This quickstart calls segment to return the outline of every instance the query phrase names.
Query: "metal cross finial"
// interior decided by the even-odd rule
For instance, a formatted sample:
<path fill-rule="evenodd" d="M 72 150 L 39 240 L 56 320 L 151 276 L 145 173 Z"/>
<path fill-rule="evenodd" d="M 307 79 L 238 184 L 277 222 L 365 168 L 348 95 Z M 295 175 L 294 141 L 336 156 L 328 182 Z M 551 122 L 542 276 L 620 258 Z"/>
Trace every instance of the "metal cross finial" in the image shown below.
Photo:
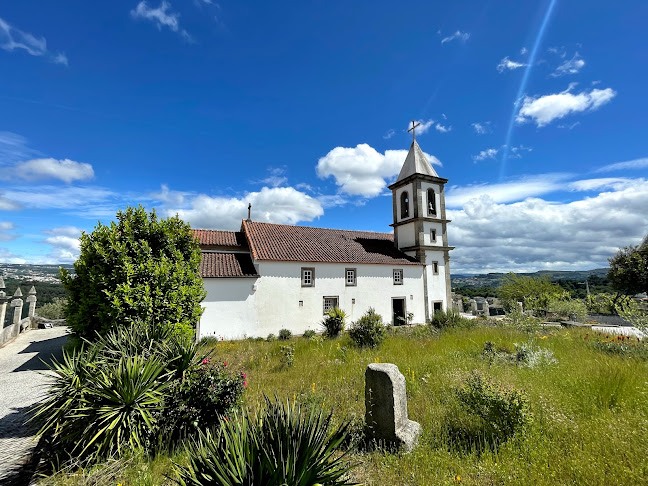
<path fill-rule="evenodd" d="M 408 128 L 408 132 L 412 131 L 413 133 L 413 141 L 415 141 L 415 128 L 419 126 L 422 123 L 416 123 L 415 120 L 412 120 L 412 126 L 409 130 Z"/>

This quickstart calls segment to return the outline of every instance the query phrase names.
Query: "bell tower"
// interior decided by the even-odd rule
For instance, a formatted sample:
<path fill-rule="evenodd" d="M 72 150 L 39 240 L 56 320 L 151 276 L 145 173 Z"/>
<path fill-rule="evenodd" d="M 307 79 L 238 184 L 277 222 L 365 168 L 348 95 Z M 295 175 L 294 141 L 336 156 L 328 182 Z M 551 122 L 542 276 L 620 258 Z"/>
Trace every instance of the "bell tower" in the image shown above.
<path fill-rule="evenodd" d="M 424 285 L 426 320 L 436 311 L 441 310 L 448 311 L 452 305 L 449 263 L 450 258 L 449 253 L 454 247 L 448 246 L 447 225 L 450 221 L 446 217 L 444 188 L 448 180 L 440 177 L 431 165 L 415 139 L 415 136 L 397 180 L 388 188 L 392 191 L 393 209 L 394 243 L 397 248 L 424 264 Z M 412 122 L 413 126 L 410 130 L 414 132 L 417 125 Z"/>

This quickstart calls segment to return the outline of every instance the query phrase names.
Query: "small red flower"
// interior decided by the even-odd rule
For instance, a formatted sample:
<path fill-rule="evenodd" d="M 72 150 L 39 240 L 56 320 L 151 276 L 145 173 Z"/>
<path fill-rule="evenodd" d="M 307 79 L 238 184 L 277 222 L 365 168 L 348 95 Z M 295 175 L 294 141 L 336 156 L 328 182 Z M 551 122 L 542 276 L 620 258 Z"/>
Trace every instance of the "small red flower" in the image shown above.
<path fill-rule="evenodd" d="M 224 362 L 224 366 L 227 366 L 227 362 Z"/>
<path fill-rule="evenodd" d="M 247 387 L 247 381 L 244 381 L 243 385 L 244 383 L 244 387 Z"/>
<path fill-rule="evenodd" d="M 206 364 L 208 363 L 208 359 L 203 359 L 202 362 L 202 364 Z"/>
<path fill-rule="evenodd" d="M 228 421 L 228 418 L 226 417 L 223 418 L 225 419 L 223 420 Z"/>
<path fill-rule="evenodd" d="M 241 375 L 243 379 L 246 379 L 246 373 L 242 372 Z"/>

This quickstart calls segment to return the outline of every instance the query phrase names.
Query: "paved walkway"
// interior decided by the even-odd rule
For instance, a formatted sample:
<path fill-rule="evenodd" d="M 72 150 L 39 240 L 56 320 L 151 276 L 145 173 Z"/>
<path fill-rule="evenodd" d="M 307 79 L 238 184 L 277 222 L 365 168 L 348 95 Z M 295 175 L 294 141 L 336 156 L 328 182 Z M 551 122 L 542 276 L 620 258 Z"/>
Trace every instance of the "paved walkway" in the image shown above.
<path fill-rule="evenodd" d="M 48 369 L 40 360 L 49 361 L 52 355 L 61 357 L 61 349 L 67 339 L 68 329 L 64 327 L 56 327 L 49 329 L 35 329 L 27 331 L 20 335 L 12 342 L 0 349 L 0 484 L 8 484 L 12 475 L 25 463 L 36 443 L 33 436 L 35 431 L 24 423 L 28 412 L 32 405 L 43 398 L 50 378 L 43 373 Z"/>

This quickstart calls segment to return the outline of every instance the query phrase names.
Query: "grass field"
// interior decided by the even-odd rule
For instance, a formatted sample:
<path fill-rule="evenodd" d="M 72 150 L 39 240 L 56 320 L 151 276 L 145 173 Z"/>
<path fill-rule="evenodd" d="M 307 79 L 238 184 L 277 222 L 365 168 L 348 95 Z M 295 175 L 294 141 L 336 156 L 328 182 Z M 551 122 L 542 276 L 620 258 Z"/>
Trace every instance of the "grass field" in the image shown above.
<path fill-rule="evenodd" d="M 364 374 L 367 363 L 389 362 L 397 365 L 406 378 L 410 419 L 420 422 L 424 431 L 417 449 L 409 454 L 390 454 L 379 452 L 358 452 L 353 456 L 358 465 L 351 474 L 355 481 L 369 485 L 435 485 L 452 484 L 487 485 L 521 484 L 550 485 L 560 484 L 611 485 L 648 484 L 648 360 L 645 346 L 637 343 L 609 343 L 604 336 L 592 336 L 581 330 L 560 330 L 549 333 L 526 333 L 514 329 L 482 326 L 470 329 L 453 329 L 434 333 L 426 327 L 397 330 L 376 350 L 357 350 L 347 336 L 332 340 L 295 337 L 288 341 L 262 342 L 253 341 L 221 342 L 209 345 L 213 358 L 226 361 L 229 367 L 246 372 L 248 385 L 244 405 L 253 409 L 262 403 L 264 394 L 334 411 L 335 420 L 351 419 L 360 435 L 364 416 Z M 462 409 L 455 393 L 472 370 L 479 370 L 494 381 L 525 392 L 534 418 L 531 425 L 508 440 L 496 445 L 480 434 L 480 423 Z M 172 458 L 160 457 L 152 461 L 138 455 L 83 471 L 56 475 L 42 484 L 74 484 L 149 485 L 172 484 L 172 459 L 183 463 L 183 453 L 178 453 Z M 485 342 L 491 342 L 498 355 L 515 355 L 515 344 L 527 343 L 552 352 L 555 363 L 548 359 L 533 366 L 503 358 L 487 359 L 483 354 Z M 282 361 L 282 346 L 294 345 L 294 365 L 288 366 Z"/>

